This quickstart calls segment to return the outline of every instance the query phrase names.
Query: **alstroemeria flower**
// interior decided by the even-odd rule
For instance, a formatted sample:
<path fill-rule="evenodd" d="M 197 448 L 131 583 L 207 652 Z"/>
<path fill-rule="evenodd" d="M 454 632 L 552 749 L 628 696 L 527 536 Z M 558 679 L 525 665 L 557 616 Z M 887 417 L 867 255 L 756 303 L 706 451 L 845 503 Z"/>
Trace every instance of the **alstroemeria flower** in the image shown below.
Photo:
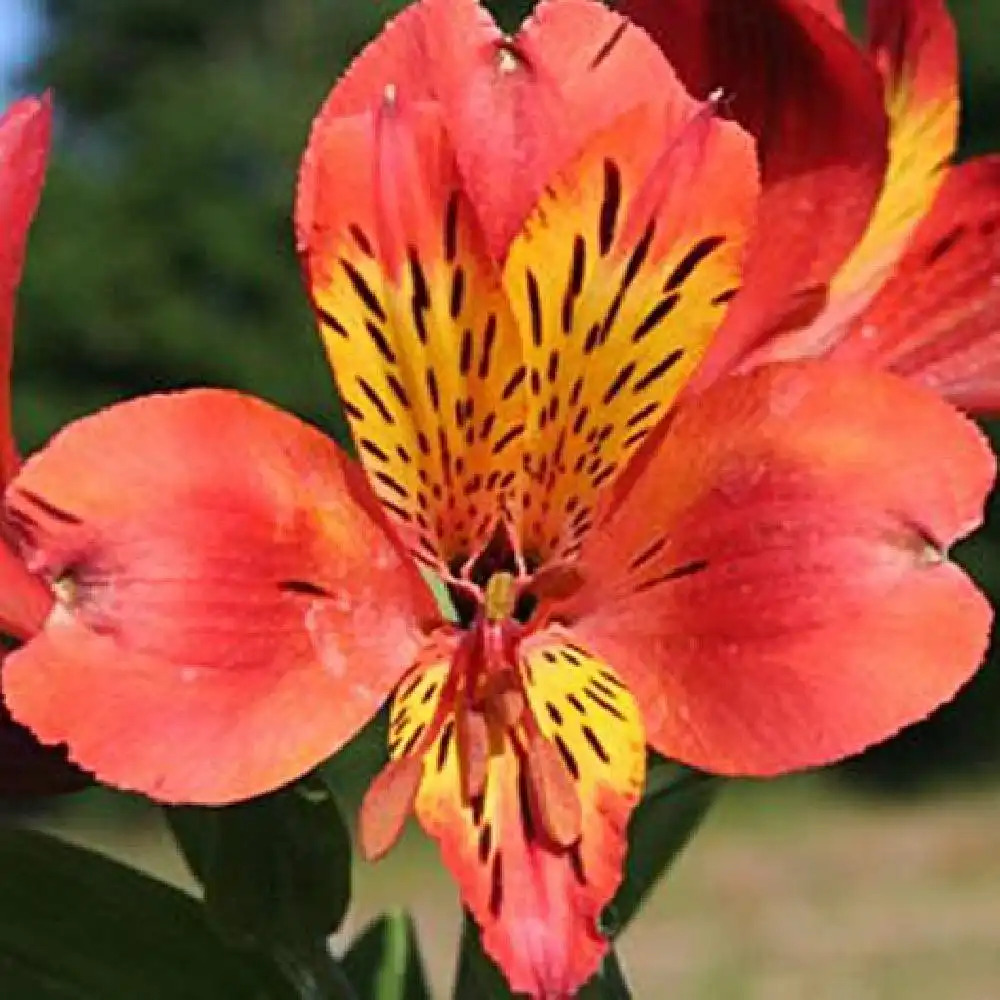
<path fill-rule="evenodd" d="M 12 432 L 10 386 L 16 292 L 20 283 L 28 231 L 40 197 L 50 141 L 51 111 L 48 97 L 20 99 L 0 117 L 0 484 L 7 485 L 21 463 Z M 62 755 L 39 746 L 24 729 L 14 724 L 0 704 L 0 795 L 49 794 L 78 787 L 84 780 L 80 772 L 67 766 Z M 39 630 L 53 601 L 47 588 L 29 572 L 4 537 L 0 537 L 0 633 L 12 639 L 24 640 Z"/>
<path fill-rule="evenodd" d="M 976 428 L 936 396 L 893 376 L 819 361 L 766 366 L 676 402 L 744 281 L 743 254 L 758 211 L 757 160 L 750 137 L 688 94 L 654 44 L 620 17 L 592 0 L 546 2 L 513 40 L 504 38 L 474 0 L 424 0 L 405 11 L 356 61 L 318 115 L 302 164 L 295 227 L 307 283 L 361 463 L 291 417 L 236 393 L 202 391 L 137 400 L 71 426 L 23 467 L 7 492 L 7 523 L 31 569 L 52 585 L 58 600 L 41 633 L 10 658 L 3 683 L 14 714 L 106 781 L 168 801 L 223 803 L 271 790 L 332 755 L 391 697 L 390 758 L 362 806 L 360 842 L 371 857 L 388 850 L 411 810 L 438 843 L 490 952 L 516 991 L 544 998 L 568 997 L 595 971 L 606 947 L 598 921 L 622 874 L 628 818 L 642 791 L 646 748 L 719 774 L 769 775 L 833 761 L 887 736 L 948 700 L 981 661 L 990 619 L 989 605 L 947 556 L 948 545 L 977 525 L 995 464 Z M 456 620 L 443 621 L 418 570 L 434 573 L 450 588 Z"/>
<path fill-rule="evenodd" d="M 773 247 L 783 245 L 790 213 L 827 240 L 829 220 L 843 207 L 852 226 L 869 193 L 878 194 L 865 229 L 845 253 L 843 220 L 834 227 L 832 253 L 785 285 L 786 296 L 772 299 L 772 322 L 763 322 L 759 308 L 736 319 L 703 376 L 734 367 L 745 370 L 768 361 L 823 355 L 895 371 L 928 386 L 969 411 L 995 414 L 1000 408 L 1000 161 L 990 155 L 951 167 L 957 136 L 959 104 L 956 32 L 944 0 L 868 0 L 867 46 L 856 46 L 846 34 L 839 0 L 760 0 L 740 5 L 710 0 L 625 0 L 621 7 L 652 32 L 669 57 L 680 59 L 683 79 L 697 93 L 721 86 L 736 92 L 736 117 L 754 132 L 762 146 L 816 167 L 825 161 L 836 165 L 833 173 L 854 178 L 848 191 L 824 178 L 812 199 L 808 185 L 820 172 L 765 170 L 765 200 L 774 208 L 776 217 L 764 220 L 758 235 L 762 250 L 747 268 L 773 269 Z M 828 113 L 850 89 L 854 91 L 852 134 L 836 126 L 845 117 Z M 786 62 L 786 41 L 792 33 L 810 39 Z M 840 83 L 824 89 L 806 85 L 824 69 Z M 798 113 L 811 100 L 819 110 L 812 123 Z M 886 131 L 888 156 L 874 142 L 880 129 Z M 690 45 L 693 32 L 701 32 L 702 44 Z M 776 75 L 787 87 L 783 94 L 774 87 Z"/>

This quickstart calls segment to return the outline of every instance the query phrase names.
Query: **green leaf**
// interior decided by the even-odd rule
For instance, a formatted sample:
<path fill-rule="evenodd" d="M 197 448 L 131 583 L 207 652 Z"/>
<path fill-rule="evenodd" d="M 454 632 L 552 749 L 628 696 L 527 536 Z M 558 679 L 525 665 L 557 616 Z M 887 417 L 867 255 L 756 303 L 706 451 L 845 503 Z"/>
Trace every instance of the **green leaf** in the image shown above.
<path fill-rule="evenodd" d="M 350 843 L 347 829 L 331 793 L 321 780 L 313 777 L 261 798 L 222 808 L 182 807 L 166 809 L 167 818 L 192 871 L 204 886 L 206 907 L 220 932 L 240 947 L 255 947 L 271 952 L 290 949 L 309 954 L 340 926 L 350 897 Z"/>
<path fill-rule="evenodd" d="M 724 783 L 722 779 L 657 759 L 651 765 L 645 796 L 633 814 L 629 827 L 629 852 L 625 873 L 616 895 L 605 911 L 602 921 L 606 932 L 614 938 L 625 929 L 660 878 L 665 874 L 702 822 Z"/>
<path fill-rule="evenodd" d="M 407 913 L 395 911 L 383 915 L 371 923 L 355 941 L 343 959 L 342 966 L 360 997 L 370 1000 L 430 1000 L 430 994 L 416 936 L 411 917 Z"/>
<path fill-rule="evenodd" d="M 288 997 L 263 972 L 229 949 L 214 935 L 198 902 L 184 893 L 111 860 L 40 833 L 20 830 L 1 830 L 0 835 L 0 994 L 6 1000 L 227 1000 L 261 1000 Z"/>

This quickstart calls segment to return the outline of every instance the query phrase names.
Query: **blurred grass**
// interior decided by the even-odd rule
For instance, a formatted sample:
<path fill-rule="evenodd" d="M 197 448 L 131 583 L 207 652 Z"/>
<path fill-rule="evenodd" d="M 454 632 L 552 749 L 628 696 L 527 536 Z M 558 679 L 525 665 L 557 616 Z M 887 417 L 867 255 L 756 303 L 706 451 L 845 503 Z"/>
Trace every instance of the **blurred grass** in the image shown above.
<path fill-rule="evenodd" d="M 1000 799 L 994 791 L 954 790 L 907 800 L 883 800 L 848 794 L 838 787 L 808 777 L 763 784 L 734 785 L 624 939 L 621 951 L 637 997 L 688 1000 L 988 1000 L 1000 995 Z M 436 995 L 446 997 L 460 919 L 455 892 L 430 845 L 415 831 L 379 866 L 356 863 L 356 905 L 349 915 L 344 934 L 355 934 L 382 908 L 408 905 L 414 913 Z M 192 885 L 154 809 L 133 799 L 109 812 L 107 793 L 86 793 L 33 822 L 77 842 L 94 847 L 187 887 Z"/>

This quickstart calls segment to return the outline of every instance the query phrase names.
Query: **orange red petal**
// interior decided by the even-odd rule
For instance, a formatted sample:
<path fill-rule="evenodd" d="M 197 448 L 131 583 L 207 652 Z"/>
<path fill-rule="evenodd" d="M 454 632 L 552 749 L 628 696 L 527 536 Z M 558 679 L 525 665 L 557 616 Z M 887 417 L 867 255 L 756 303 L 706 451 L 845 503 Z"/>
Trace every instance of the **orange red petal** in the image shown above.
<path fill-rule="evenodd" d="M 978 524 L 996 463 L 976 427 L 932 394 L 892 376 L 825 363 L 770 366 L 720 382 L 677 413 L 658 452 L 618 511 L 589 538 L 581 558 L 591 584 L 565 614 L 577 636 L 617 669 L 641 705 L 650 744 L 667 756 L 716 773 L 766 775 L 832 762 L 896 732 L 946 702 L 976 669 L 985 650 L 991 615 L 988 602 L 947 556 L 948 547 Z"/>
<path fill-rule="evenodd" d="M 955 27 L 943 0 L 877 0 L 869 4 L 869 55 L 882 80 L 886 112 L 889 122 L 889 161 L 882 191 L 866 232 L 822 296 L 814 299 L 797 315 L 790 315 L 746 361 L 747 366 L 777 360 L 819 356 L 837 347 L 851 325 L 892 276 L 945 182 L 958 133 L 958 65 Z"/>
<path fill-rule="evenodd" d="M 340 747 L 378 708 L 419 647 L 422 623 L 436 616 L 430 594 L 389 533 L 357 469 L 320 433 L 262 402 L 230 392 L 206 390 L 137 399 L 71 425 L 26 463 L 7 491 L 7 522 L 30 569 L 50 581 L 58 599 L 41 632 L 8 658 L 3 669 L 4 698 L 13 715 L 46 743 L 67 743 L 72 759 L 109 783 L 173 802 L 225 803 L 263 793 L 304 773 Z"/>
<path fill-rule="evenodd" d="M 361 51 L 338 81 L 324 102 L 317 120 L 354 116 L 367 113 L 381 101 L 387 85 L 392 85 L 410 101 L 429 99 L 433 97 L 432 80 L 428 72 L 433 42 L 426 28 L 427 1 L 409 4 L 388 22 L 376 38 Z M 476 5 L 470 0 L 437 0 L 457 15 L 465 8 Z M 435 52 L 436 58 L 447 59 L 450 54 L 446 48 Z"/>
<path fill-rule="evenodd" d="M 619 15 L 590 0 L 566 0 L 540 4 L 512 39 L 504 39 L 495 27 L 484 29 L 483 9 L 469 2 L 460 18 L 442 0 L 427 0 L 428 20 L 437 45 L 454 55 L 432 67 L 435 91 L 443 105 L 465 186 L 479 213 L 491 252 L 500 260 L 555 172 L 577 156 L 591 135 L 610 126 L 626 110 L 656 95 L 677 89 L 673 74 L 654 44 Z"/>
<path fill-rule="evenodd" d="M 41 98 L 25 98 L 12 105 L 0 118 L 0 484 L 5 484 L 16 469 L 19 460 L 12 430 L 10 406 L 10 380 L 13 345 L 13 330 L 16 292 L 20 283 L 28 232 L 40 198 L 51 138 L 51 104 L 47 95 Z"/>
<path fill-rule="evenodd" d="M 846 24 L 841 3 L 841 0 L 802 0 L 802 2 L 818 11 L 839 28 L 846 29 Z"/>
<path fill-rule="evenodd" d="M 0 633 L 19 640 L 25 640 L 37 633 L 44 623 L 52 607 L 53 599 L 50 589 L 39 579 L 27 569 L 21 556 L 6 540 L 0 540 Z"/>
<path fill-rule="evenodd" d="M 894 121 L 897 114 L 919 113 L 930 106 L 938 106 L 942 116 L 942 136 L 950 136 L 953 146 L 957 112 L 958 63 L 956 29 L 945 0 L 868 0 L 868 47 L 885 81 L 887 106 Z"/>

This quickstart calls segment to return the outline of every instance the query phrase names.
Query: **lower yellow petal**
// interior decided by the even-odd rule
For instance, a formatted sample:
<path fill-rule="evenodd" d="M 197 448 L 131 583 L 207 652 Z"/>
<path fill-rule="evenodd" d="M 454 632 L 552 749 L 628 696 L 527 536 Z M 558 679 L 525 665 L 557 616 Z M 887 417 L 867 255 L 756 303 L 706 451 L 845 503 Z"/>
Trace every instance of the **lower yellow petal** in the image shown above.
<path fill-rule="evenodd" d="M 625 829 L 628 816 L 641 795 L 645 774 L 645 730 L 634 698 L 612 669 L 566 635 L 555 632 L 539 638 L 526 655 L 529 704 L 544 736 L 554 743 L 574 776 L 583 807 L 583 834 L 579 849 L 587 879 L 596 884 L 617 885 L 623 860 Z M 621 844 L 620 854 L 609 851 L 609 840 Z"/>
<path fill-rule="evenodd" d="M 424 756 L 424 774 L 414 808 L 427 834 L 438 840 L 445 862 L 458 882 L 464 904 L 480 925 L 484 947 L 504 972 L 512 989 L 536 997 L 571 996 L 597 969 L 607 945 L 599 926 L 600 914 L 619 884 L 625 855 L 628 818 L 641 793 L 646 762 L 643 729 L 635 703 L 615 673 L 560 635 L 538 637 L 524 653 L 522 663 L 530 709 L 515 727 L 505 726 L 498 715 L 487 716 L 488 756 L 484 782 L 477 794 L 463 794 L 462 728 L 451 715 Z M 549 835 L 554 829 L 564 835 L 573 825 L 554 814 L 550 804 L 538 801 L 539 789 L 552 787 L 553 767 L 541 767 L 534 739 L 550 739 L 570 778 L 581 809 L 577 838 Z"/>

